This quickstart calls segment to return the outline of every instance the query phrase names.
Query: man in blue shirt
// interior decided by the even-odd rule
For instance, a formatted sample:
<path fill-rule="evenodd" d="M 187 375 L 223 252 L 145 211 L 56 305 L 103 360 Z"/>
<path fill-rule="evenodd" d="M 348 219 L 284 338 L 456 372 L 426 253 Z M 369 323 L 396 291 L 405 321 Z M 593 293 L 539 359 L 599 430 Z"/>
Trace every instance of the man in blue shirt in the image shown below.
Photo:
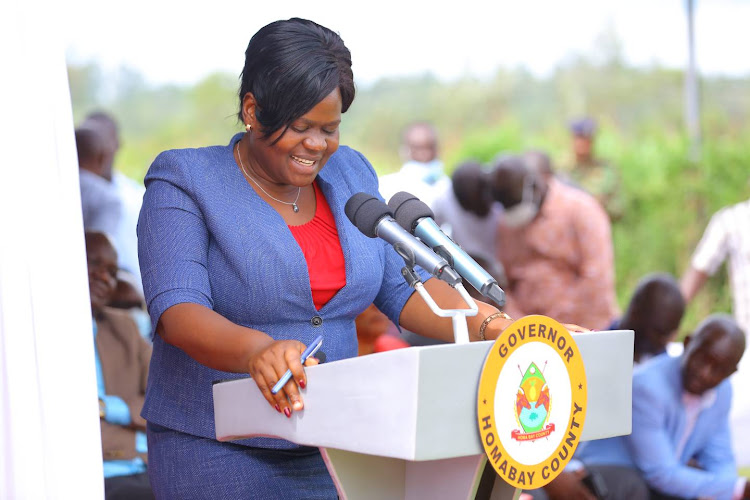
<path fill-rule="evenodd" d="M 652 491 L 652 498 L 711 498 L 733 500 L 750 498 L 750 486 L 745 478 L 739 477 L 732 450 L 728 417 L 733 395 L 728 377 L 735 372 L 745 349 L 745 335 L 734 320 L 726 314 L 716 314 L 708 317 L 699 325 L 694 335 L 685 338 L 685 351 L 678 358 L 663 354 L 638 367 L 633 377 L 633 422 L 631 435 L 589 443 L 575 454 L 584 464 L 615 465 L 637 469 Z"/>

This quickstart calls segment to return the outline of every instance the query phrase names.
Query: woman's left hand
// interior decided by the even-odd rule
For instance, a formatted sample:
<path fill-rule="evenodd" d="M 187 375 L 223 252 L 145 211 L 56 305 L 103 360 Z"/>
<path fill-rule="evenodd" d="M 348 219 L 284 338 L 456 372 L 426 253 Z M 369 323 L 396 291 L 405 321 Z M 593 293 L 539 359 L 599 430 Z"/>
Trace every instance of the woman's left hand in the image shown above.
<path fill-rule="evenodd" d="M 248 372 L 254 380 L 262 394 L 271 406 L 288 417 L 295 411 L 301 411 L 304 406 L 303 400 L 299 390 L 305 388 L 307 383 L 300 357 L 306 347 L 303 343 L 295 340 L 285 340 L 275 341 L 271 341 L 251 354 L 248 363 Z M 288 369 L 292 372 L 292 377 L 276 395 L 271 392 L 272 388 Z M 311 366 L 318 363 L 317 359 L 310 357 L 305 361 L 305 366 Z"/>

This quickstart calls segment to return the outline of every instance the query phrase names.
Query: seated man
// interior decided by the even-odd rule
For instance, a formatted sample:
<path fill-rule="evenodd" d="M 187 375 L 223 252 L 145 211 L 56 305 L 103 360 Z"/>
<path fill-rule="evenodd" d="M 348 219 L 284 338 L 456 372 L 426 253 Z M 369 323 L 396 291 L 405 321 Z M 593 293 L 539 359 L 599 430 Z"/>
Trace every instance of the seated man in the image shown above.
<path fill-rule="evenodd" d="M 149 343 L 142 338 L 134 321 L 127 312 L 107 307 L 114 293 L 117 281 L 117 254 L 108 237 L 101 232 L 86 232 L 85 237 L 95 348 L 105 480 L 105 496 L 108 500 L 117 498 L 130 499 L 153 498 L 146 470 L 147 451 L 145 434 L 146 422 L 140 415 L 144 399 L 151 349 Z"/>
<path fill-rule="evenodd" d="M 633 330 L 635 335 L 634 340 L 634 363 L 639 364 L 653 357 L 666 352 L 667 346 L 675 337 L 685 310 L 685 302 L 682 295 L 679 284 L 674 277 L 666 273 L 655 273 L 646 276 L 638 283 L 624 315 L 610 325 L 609 330 Z"/>
<path fill-rule="evenodd" d="M 634 331 L 634 363 L 638 364 L 665 352 L 667 344 L 671 341 L 677 331 L 684 312 L 685 306 L 678 283 L 673 277 L 665 273 L 656 273 L 644 277 L 636 287 L 625 314 L 610 325 L 611 330 L 623 329 Z M 535 498 L 543 498 L 547 496 L 553 499 L 575 497 L 577 492 L 585 489 L 584 479 L 592 475 L 600 477 L 610 493 L 608 498 L 615 499 L 647 498 L 645 483 L 638 476 L 629 460 L 609 463 L 600 463 L 587 460 L 585 465 L 582 461 L 599 447 L 617 446 L 623 447 L 625 443 L 607 439 L 605 444 L 590 443 L 586 442 L 580 444 L 574 459 L 562 474 L 541 491 L 532 493 Z M 584 497 L 592 492 L 586 491 Z"/>
<path fill-rule="evenodd" d="M 152 326 L 150 318 L 146 309 L 145 299 L 141 291 L 141 286 L 136 283 L 139 278 L 120 268 L 118 272 L 117 284 L 112 298 L 109 304 L 110 307 L 125 310 L 129 313 L 135 322 L 143 338 L 151 343 L 151 332 Z"/>
<path fill-rule="evenodd" d="M 581 444 L 575 456 L 584 463 L 619 467 L 623 474 L 617 477 L 619 483 L 610 482 L 610 478 L 604 478 L 611 493 L 626 484 L 633 485 L 631 469 L 637 469 L 651 490 L 651 498 L 689 498 L 750 499 L 750 485 L 745 478 L 738 477 L 731 446 L 728 416 L 732 395 L 728 377 L 735 371 L 745 349 L 745 336 L 731 317 L 722 313 L 707 317 L 698 327 L 694 335 L 685 338 L 685 351 L 678 358 L 663 354 L 636 368 L 633 381 L 633 422 L 631 435 Z"/>
<path fill-rule="evenodd" d="M 728 377 L 735 372 L 745 349 L 745 336 L 735 321 L 728 315 L 719 314 L 710 316 L 699 325 L 693 337 L 686 337 L 682 356 L 675 358 L 663 355 L 646 364 L 634 374 L 633 389 L 633 432 L 626 440 L 634 462 L 651 488 L 660 495 L 676 496 L 682 498 L 712 497 L 717 498 L 750 498 L 750 482 L 738 476 L 731 445 L 728 415 L 731 406 L 732 392 Z"/>

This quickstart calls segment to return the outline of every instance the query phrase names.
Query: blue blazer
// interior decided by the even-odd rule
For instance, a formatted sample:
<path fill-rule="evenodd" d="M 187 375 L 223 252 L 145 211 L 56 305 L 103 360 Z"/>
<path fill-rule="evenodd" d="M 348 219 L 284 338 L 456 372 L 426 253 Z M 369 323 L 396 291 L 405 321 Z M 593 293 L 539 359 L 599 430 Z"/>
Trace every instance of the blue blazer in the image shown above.
<path fill-rule="evenodd" d="M 585 463 L 635 466 L 640 470 L 649 486 L 667 494 L 689 498 L 708 497 L 731 500 L 738 477 L 731 445 L 728 415 L 731 403 L 731 385 L 727 379 L 717 386 L 713 403 L 701 411 L 681 453 L 676 454 L 687 425 L 680 371 L 681 358 L 663 354 L 636 368 L 633 379 L 633 418 L 631 435 L 582 444 L 576 457 Z M 686 465 L 694 458 L 700 469 Z"/>
<path fill-rule="evenodd" d="M 373 302 L 397 325 L 403 306 L 413 292 L 399 272 L 405 263 L 385 241 L 364 236 L 346 217 L 343 206 L 354 193 L 365 192 L 379 197 L 376 172 L 361 154 L 342 145 L 316 177 L 334 215 L 346 264 L 346 286 L 318 311 L 313 303 L 305 257 L 282 217 L 260 197 L 247 182 L 234 161 L 233 147 L 242 135 L 238 133 L 227 146 L 164 151 L 155 159 L 145 178 L 146 191 L 138 225 L 139 258 L 147 303 L 153 326 L 167 308 L 179 303 L 196 303 L 212 309 L 233 322 L 265 332 L 276 339 L 296 339 L 308 345 L 319 333 L 324 335 L 323 348 L 330 362 L 358 355 L 354 318 Z M 149 422 L 192 435 L 215 438 L 212 393 L 212 382 L 248 376 L 209 369 L 152 333 L 154 345 L 143 415 Z M 255 446 L 283 448 L 294 446 L 286 441 L 258 438 L 241 442 Z"/>

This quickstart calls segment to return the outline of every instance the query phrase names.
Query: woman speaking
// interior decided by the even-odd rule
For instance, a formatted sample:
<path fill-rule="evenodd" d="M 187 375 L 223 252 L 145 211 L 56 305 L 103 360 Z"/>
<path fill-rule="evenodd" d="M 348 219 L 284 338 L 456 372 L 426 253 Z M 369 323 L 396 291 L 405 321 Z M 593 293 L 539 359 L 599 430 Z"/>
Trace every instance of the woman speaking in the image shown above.
<path fill-rule="evenodd" d="M 152 360 L 143 415 L 148 421 L 149 475 L 158 498 L 336 498 L 336 490 L 318 450 L 277 439 L 256 438 L 228 443 L 215 441 L 211 386 L 214 381 L 251 375 L 268 402 L 285 419 L 304 408 L 301 392 L 307 385 L 299 355 L 314 338 L 322 334 L 328 361 L 357 356 L 355 317 L 373 303 L 392 320 L 411 331 L 451 341 L 454 335 L 450 318 L 438 318 L 401 277 L 402 260 L 385 241 L 366 237 L 345 217 L 344 206 L 351 196 L 361 191 L 379 197 L 376 173 L 362 154 L 339 144 L 339 125 L 355 94 L 350 52 L 336 33 L 311 21 L 296 18 L 269 24 L 254 34 L 246 50 L 239 94 L 239 117 L 246 131 L 233 137 L 226 146 L 164 151 L 154 161 L 145 178 L 146 192 L 138 226 L 139 254 L 148 307 L 155 328 Z M 479 315 L 468 319 L 470 335 L 477 340 L 480 328 L 493 340 L 509 322 L 490 305 L 479 302 Z M 428 279 L 424 285 L 436 302 L 444 308 L 466 307 L 457 292 L 439 280 Z M 289 368 L 293 378 L 275 396 L 270 390 Z"/>

